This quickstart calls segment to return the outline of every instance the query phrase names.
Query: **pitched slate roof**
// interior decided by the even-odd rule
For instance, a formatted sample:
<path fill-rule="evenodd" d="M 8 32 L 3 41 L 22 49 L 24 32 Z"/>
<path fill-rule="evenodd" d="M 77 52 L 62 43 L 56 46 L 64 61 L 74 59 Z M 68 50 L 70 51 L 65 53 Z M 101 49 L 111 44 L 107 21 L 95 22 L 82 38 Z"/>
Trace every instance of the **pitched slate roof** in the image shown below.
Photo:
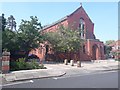
<path fill-rule="evenodd" d="M 48 25 L 43 26 L 43 30 L 48 28 L 61 22 L 67 19 L 68 16 L 66 16 L 53 23 Z"/>
<path fill-rule="evenodd" d="M 48 25 L 43 26 L 43 30 L 48 28 L 61 22 L 65 20 L 69 17 L 71 16 L 80 9 L 82 8 L 91 22 L 93 23 L 86 12 L 85 11 L 83 7 L 81 6 L 72 13 L 71 14 L 64 17 L 53 23 Z"/>

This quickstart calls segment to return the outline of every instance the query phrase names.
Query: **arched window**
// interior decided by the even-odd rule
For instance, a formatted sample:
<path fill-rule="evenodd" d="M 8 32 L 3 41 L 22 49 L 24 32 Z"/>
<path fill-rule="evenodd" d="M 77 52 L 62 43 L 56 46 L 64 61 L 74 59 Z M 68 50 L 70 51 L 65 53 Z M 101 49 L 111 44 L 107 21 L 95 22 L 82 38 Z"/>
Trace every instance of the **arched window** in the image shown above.
<path fill-rule="evenodd" d="M 80 18 L 80 29 L 84 29 L 84 19 L 82 18 Z"/>
<path fill-rule="evenodd" d="M 83 40 L 84 36 L 85 23 L 83 18 L 80 18 L 79 27 L 81 34 L 80 35 Z"/>

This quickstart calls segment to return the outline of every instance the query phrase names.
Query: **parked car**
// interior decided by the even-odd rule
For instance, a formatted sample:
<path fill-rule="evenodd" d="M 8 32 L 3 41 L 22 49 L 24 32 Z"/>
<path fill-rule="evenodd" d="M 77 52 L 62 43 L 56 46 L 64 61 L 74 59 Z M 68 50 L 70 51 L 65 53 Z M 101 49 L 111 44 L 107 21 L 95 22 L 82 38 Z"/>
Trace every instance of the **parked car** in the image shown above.
<path fill-rule="evenodd" d="M 34 61 L 38 63 L 40 63 L 40 60 L 38 56 L 37 58 L 37 56 L 33 54 L 29 54 L 28 61 L 26 62 L 30 62 Z"/>

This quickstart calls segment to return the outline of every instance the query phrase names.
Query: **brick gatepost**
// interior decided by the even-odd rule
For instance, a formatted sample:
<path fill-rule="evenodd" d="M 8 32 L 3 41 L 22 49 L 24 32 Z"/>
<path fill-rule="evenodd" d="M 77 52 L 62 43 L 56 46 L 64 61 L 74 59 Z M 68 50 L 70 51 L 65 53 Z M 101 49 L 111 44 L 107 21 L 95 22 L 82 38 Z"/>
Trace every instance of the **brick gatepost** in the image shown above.
<path fill-rule="evenodd" d="M 10 64 L 9 66 L 10 58 L 10 52 L 6 52 L 6 51 L 2 53 L 2 73 L 8 73 L 10 69 Z"/>

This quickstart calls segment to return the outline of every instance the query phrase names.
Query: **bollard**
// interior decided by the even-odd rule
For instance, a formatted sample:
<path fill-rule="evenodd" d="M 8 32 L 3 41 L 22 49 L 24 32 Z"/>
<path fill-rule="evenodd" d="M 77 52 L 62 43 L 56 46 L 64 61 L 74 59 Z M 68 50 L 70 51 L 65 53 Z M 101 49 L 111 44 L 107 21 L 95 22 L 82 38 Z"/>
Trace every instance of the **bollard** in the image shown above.
<path fill-rule="evenodd" d="M 74 60 L 71 60 L 70 62 L 71 66 L 74 66 Z"/>
<path fill-rule="evenodd" d="M 92 63 L 96 62 L 94 61 L 96 60 L 91 60 Z"/>
<path fill-rule="evenodd" d="M 100 60 L 95 60 L 94 62 L 96 63 L 100 63 Z"/>
<path fill-rule="evenodd" d="M 79 61 L 77 61 L 77 67 L 81 67 L 81 62 Z"/>
<path fill-rule="evenodd" d="M 66 58 L 64 61 L 65 66 L 66 65 L 68 65 L 68 60 Z"/>

